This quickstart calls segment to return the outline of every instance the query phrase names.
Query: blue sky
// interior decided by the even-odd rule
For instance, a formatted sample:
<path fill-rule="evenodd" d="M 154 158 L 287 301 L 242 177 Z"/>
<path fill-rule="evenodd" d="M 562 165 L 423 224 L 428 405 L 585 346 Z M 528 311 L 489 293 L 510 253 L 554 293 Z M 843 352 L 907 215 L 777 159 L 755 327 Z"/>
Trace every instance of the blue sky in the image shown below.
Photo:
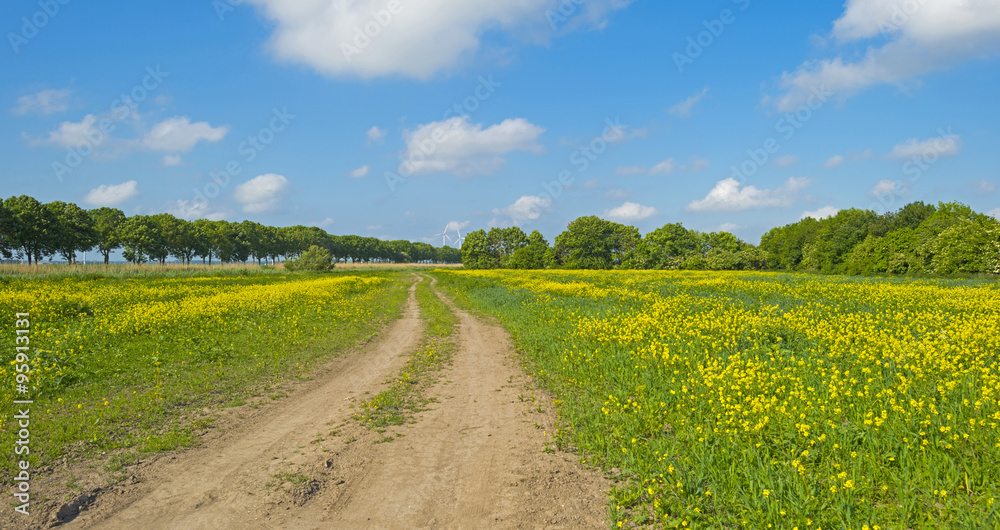
<path fill-rule="evenodd" d="M 5 42 L 0 48 L 0 105 L 7 125 L 0 129 L 0 193 L 121 208 L 127 214 L 169 212 L 185 218 L 250 219 L 275 226 L 316 225 L 334 233 L 441 243 L 440 232 L 514 225 L 539 230 L 551 241 L 573 218 L 592 214 L 633 225 L 645 233 L 672 221 L 703 231 L 725 229 L 753 243 L 769 228 L 851 207 L 894 210 L 911 201 L 963 201 L 979 211 L 1000 214 L 1000 178 L 995 161 L 1000 107 L 995 103 L 1000 45 L 1000 5 L 993 1 L 912 0 L 659 2 L 651 0 L 309 0 L 189 0 L 148 4 L 47 0 L 3 3 Z"/>

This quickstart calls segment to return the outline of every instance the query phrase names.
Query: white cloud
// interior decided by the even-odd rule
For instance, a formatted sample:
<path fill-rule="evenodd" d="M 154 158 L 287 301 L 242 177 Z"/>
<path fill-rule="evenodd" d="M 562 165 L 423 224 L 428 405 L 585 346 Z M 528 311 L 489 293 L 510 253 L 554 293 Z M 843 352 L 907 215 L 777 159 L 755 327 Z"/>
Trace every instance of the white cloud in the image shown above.
<path fill-rule="evenodd" d="M 650 175 L 668 175 L 673 172 L 675 168 L 675 164 L 673 159 L 669 158 L 657 164 L 650 169 L 649 172 Z"/>
<path fill-rule="evenodd" d="M 93 147 L 99 146 L 108 140 L 110 136 L 101 131 L 97 126 L 98 119 L 96 115 L 88 114 L 79 122 L 63 121 L 57 129 L 48 133 L 48 137 L 42 142 L 36 141 L 32 143 L 48 143 L 64 147 L 76 147 L 82 144 L 87 144 Z"/>
<path fill-rule="evenodd" d="M 646 138 L 648 134 L 648 128 L 644 127 L 638 128 L 633 128 L 626 126 L 621 126 L 609 130 L 605 139 L 612 143 L 620 143 L 628 141 L 635 138 Z"/>
<path fill-rule="evenodd" d="M 916 158 L 927 158 L 952 157 L 958 154 L 961 148 L 962 144 L 961 138 L 957 135 L 953 134 L 949 134 L 934 138 L 930 138 L 922 141 L 912 138 L 900 144 L 896 145 L 888 155 L 889 158 L 899 159 Z"/>
<path fill-rule="evenodd" d="M 980 179 L 979 180 L 975 180 L 968 183 L 971 188 L 979 195 L 985 195 L 993 193 L 997 190 L 997 185 L 996 183 Z"/>
<path fill-rule="evenodd" d="M 453 231 L 465 228 L 472 223 L 469 221 L 457 222 L 459 221 L 450 221 L 446 226 L 445 231 Z"/>
<path fill-rule="evenodd" d="M 379 224 L 375 224 L 377 225 L 370 225 L 366 227 L 366 230 L 370 232 L 385 230 L 383 226 Z"/>
<path fill-rule="evenodd" d="M 113 206 L 121 204 L 138 196 L 137 181 L 131 180 L 121 184 L 113 185 L 102 185 L 89 191 L 82 201 L 93 206 Z"/>
<path fill-rule="evenodd" d="M 552 202 L 550 198 L 528 195 L 519 198 L 512 204 L 506 207 L 493 210 L 493 215 L 509 217 L 513 223 L 517 224 L 525 221 L 538 219 L 543 211 L 547 211 L 550 207 Z"/>
<path fill-rule="evenodd" d="M 370 165 L 364 165 L 350 172 L 349 175 L 352 178 L 362 178 L 368 175 L 370 170 Z"/>
<path fill-rule="evenodd" d="M 191 220 L 198 219 L 220 220 L 226 217 L 226 212 L 220 211 L 211 212 L 209 209 L 210 203 L 206 200 L 176 200 L 172 208 L 168 212 L 180 218 Z"/>
<path fill-rule="evenodd" d="M 507 120 L 484 129 L 482 124 L 471 124 L 468 115 L 422 125 L 404 134 L 407 146 L 403 156 L 405 161 L 400 167 L 400 171 L 415 174 L 438 172 L 448 172 L 461 176 L 486 175 L 499 170 L 505 162 L 503 155 L 516 151 L 540 152 L 544 149 L 536 142 L 545 129 L 520 118 Z"/>
<path fill-rule="evenodd" d="M 727 232 L 731 233 L 740 228 L 740 226 L 736 224 L 732 223 L 725 223 L 720 225 L 717 231 L 722 232 Z"/>
<path fill-rule="evenodd" d="M 625 202 L 620 206 L 605 211 L 604 216 L 609 219 L 620 221 L 629 222 L 640 221 L 657 214 L 656 208 L 649 206 L 644 206 L 637 203 Z"/>
<path fill-rule="evenodd" d="M 641 175 L 668 175 L 674 172 L 676 168 L 675 162 L 673 158 L 669 158 L 649 168 L 642 166 L 636 166 L 620 167 L 616 169 L 616 175 L 620 176 Z"/>
<path fill-rule="evenodd" d="M 945 69 L 969 60 L 995 56 L 1000 49 L 1000 3 L 990 0 L 918 0 L 914 2 L 901 2 L 897 0 L 848 0 L 842 17 L 833 23 L 833 36 L 837 42 L 853 44 L 867 39 L 889 39 L 879 47 L 870 47 L 862 59 L 852 62 L 841 57 L 804 62 L 795 72 L 783 74 L 780 83 L 785 92 L 776 100 L 778 111 L 788 112 L 807 102 L 814 89 L 824 90 L 845 98 L 876 84 L 901 84 L 927 72 Z"/>
<path fill-rule="evenodd" d="M 778 158 L 774 161 L 774 164 L 779 167 L 789 167 L 799 162 L 799 157 L 794 155 L 785 155 Z"/>
<path fill-rule="evenodd" d="M 325 75 L 367 78 L 393 76 L 427 79 L 440 72 L 448 72 L 475 60 L 483 48 L 483 34 L 511 33 L 505 40 L 545 42 L 559 33 L 583 27 L 603 27 L 608 12 L 626 7 L 632 0 L 593 0 L 571 3 L 571 20 L 560 22 L 556 32 L 550 25 L 548 12 L 560 18 L 559 9 L 567 4 L 561 0 L 413 0 L 392 3 L 399 7 L 390 13 L 386 0 L 314 0 L 293 2 L 286 0 L 252 0 L 275 25 L 269 44 L 277 59 L 306 65 Z"/>
<path fill-rule="evenodd" d="M 835 216 L 840 210 L 833 206 L 825 206 L 813 211 L 804 211 L 800 217 L 800 220 L 809 217 L 819 220 Z"/>
<path fill-rule="evenodd" d="M 45 89 L 34 94 L 22 96 L 17 99 L 17 104 L 12 110 L 13 114 L 21 115 L 29 113 L 48 114 L 67 110 L 69 97 L 73 92 L 69 89 L 64 89 L 60 90 L 52 89 Z"/>
<path fill-rule="evenodd" d="M 874 157 L 874 151 L 870 148 L 869 148 L 859 153 L 850 159 L 855 162 L 870 159 Z"/>
<path fill-rule="evenodd" d="M 736 179 L 730 178 L 719 181 L 704 199 L 692 201 L 685 209 L 693 212 L 714 211 L 743 211 L 743 210 L 790 206 L 796 201 L 799 191 L 805 188 L 811 181 L 808 177 L 792 177 L 787 180 L 778 188 L 773 190 L 759 189 L 752 185 L 742 186 Z"/>
<path fill-rule="evenodd" d="M 711 162 L 707 160 L 694 156 L 691 165 L 691 171 L 696 173 L 701 171 L 711 166 Z"/>
<path fill-rule="evenodd" d="M 1000 220 L 1000 208 L 996 208 L 987 212 L 986 213 L 986 214 L 991 216 L 998 220 Z"/>
<path fill-rule="evenodd" d="M 368 146 L 375 142 L 382 142 L 387 134 L 386 131 L 376 126 L 372 126 L 366 133 Z"/>
<path fill-rule="evenodd" d="M 224 138 L 229 130 L 228 126 L 211 127 L 208 122 L 201 122 L 191 123 L 190 118 L 185 116 L 169 118 L 153 126 L 145 135 L 142 141 L 143 145 L 150 149 L 162 151 L 179 152 L 188 152 L 200 141 L 217 142 Z"/>
<path fill-rule="evenodd" d="M 178 117 L 170 118 L 156 124 L 140 138 L 123 139 L 114 137 L 110 134 L 119 119 L 106 115 L 86 114 L 80 122 L 64 121 L 43 139 L 30 138 L 25 132 L 21 136 L 32 146 L 46 144 L 77 148 L 105 155 L 126 153 L 140 148 L 177 153 L 190 151 L 198 142 L 204 140 L 214 142 L 221 140 L 229 130 L 227 126 L 212 127 L 206 122 L 191 123 L 189 117 Z M 165 156 L 162 161 L 164 166 L 179 165 L 181 160 L 180 156 Z M 142 123 L 138 120 L 134 120 L 131 125 L 139 129 Z"/>
<path fill-rule="evenodd" d="M 846 160 L 844 156 L 840 155 L 835 155 L 826 161 L 823 165 L 823 167 L 828 169 L 838 167 L 845 163 Z"/>
<path fill-rule="evenodd" d="M 289 182 L 284 176 L 272 173 L 261 175 L 237 186 L 234 191 L 234 199 L 243 205 L 242 211 L 246 213 L 261 213 L 272 210 L 276 207 L 280 198 L 287 190 Z"/>
<path fill-rule="evenodd" d="M 670 113 L 677 116 L 686 117 L 690 115 L 693 109 L 708 93 L 709 90 L 706 86 L 702 91 L 671 107 L 668 111 Z"/>
<path fill-rule="evenodd" d="M 171 166 L 178 166 L 183 163 L 181 155 L 165 155 L 162 161 L 163 165 L 168 167 Z"/>
<path fill-rule="evenodd" d="M 600 179 L 596 178 L 592 178 L 584 182 L 583 187 L 585 189 L 593 189 L 599 186 L 600 182 Z"/>
<path fill-rule="evenodd" d="M 328 217 L 321 221 L 314 226 L 316 226 L 325 229 L 327 229 L 331 227 L 335 224 L 335 222 L 333 218 Z"/>
<path fill-rule="evenodd" d="M 883 196 L 895 193 L 899 189 L 902 191 L 900 186 L 894 180 L 884 179 L 879 181 L 868 194 L 874 197 Z"/>

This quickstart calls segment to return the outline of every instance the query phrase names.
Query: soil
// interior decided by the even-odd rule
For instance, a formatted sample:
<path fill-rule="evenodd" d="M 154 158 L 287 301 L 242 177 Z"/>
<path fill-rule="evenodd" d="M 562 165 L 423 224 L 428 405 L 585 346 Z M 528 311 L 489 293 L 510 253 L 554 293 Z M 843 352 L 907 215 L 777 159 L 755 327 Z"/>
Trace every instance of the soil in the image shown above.
<path fill-rule="evenodd" d="M 433 401 L 409 423 L 379 432 L 365 428 L 352 418 L 356 405 L 381 391 L 422 341 L 423 329 L 413 285 L 402 317 L 388 325 L 378 339 L 324 366 L 310 382 L 288 389 L 289 396 L 253 413 L 231 415 L 218 426 L 216 435 L 205 437 L 200 448 L 163 454 L 125 469 L 128 479 L 87 490 L 62 506 L 51 505 L 33 526 L 106 529 L 287 528 L 606 528 L 608 478 L 581 465 L 577 455 L 556 450 L 552 438 L 555 416 L 548 398 L 533 386 L 519 364 L 507 331 L 459 309 L 439 291 L 435 291 L 459 318 L 454 357 L 425 395 Z"/>

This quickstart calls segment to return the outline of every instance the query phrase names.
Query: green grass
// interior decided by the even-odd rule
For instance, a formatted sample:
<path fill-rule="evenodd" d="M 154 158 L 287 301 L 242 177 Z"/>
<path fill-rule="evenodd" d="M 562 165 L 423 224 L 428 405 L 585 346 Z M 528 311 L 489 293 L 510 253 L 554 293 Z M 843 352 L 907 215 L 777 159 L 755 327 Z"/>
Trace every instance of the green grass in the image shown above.
<path fill-rule="evenodd" d="M 309 476 L 301 473 L 284 472 L 271 475 L 274 481 L 265 482 L 265 487 L 271 488 L 285 484 L 289 484 L 295 487 L 304 485 L 312 479 Z"/>

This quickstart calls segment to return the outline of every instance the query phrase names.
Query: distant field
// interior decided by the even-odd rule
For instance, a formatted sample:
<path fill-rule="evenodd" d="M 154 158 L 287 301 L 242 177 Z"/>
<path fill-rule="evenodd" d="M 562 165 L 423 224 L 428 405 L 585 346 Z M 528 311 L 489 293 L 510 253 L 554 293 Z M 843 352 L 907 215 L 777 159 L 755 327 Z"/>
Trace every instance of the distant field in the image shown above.
<path fill-rule="evenodd" d="M 434 273 L 442 285 L 469 305 L 496 316 L 510 330 L 532 364 L 533 373 L 555 394 L 564 424 L 556 436 L 562 444 L 584 450 L 585 459 L 623 474 L 612 493 L 611 509 L 618 526 L 728 528 L 996 528 L 1000 523 L 996 499 L 1000 492 L 1000 286 L 995 282 L 947 280 L 899 280 L 761 273 L 514 271 L 442 271 Z"/>
<path fill-rule="evenodd" d="M 305 373 L 314 363 L 344 351 L 374 333 L 381 324 L 397 316 L 405 293 L 398 271 L 354 271 L 323 275 L 291 274 L 236 268 L 163 267 L 146 265 L 137 268 L 118 266 L 105 273 L 82 267 L 73 275 L 0 277 L 0 304 L 7 315 L 0 330 L 0 343 L 14 345 L 14 313 L 30 314 L 30 395 L 35 402 L 31 409 L 32 461 L 35 466 L 49 464 L 72 451 L 75 457 L 123 448 L 156 451 L 190 444 L 197 425 L 182 413 L 193 408 L 243 405 L 250 397 L 245 393 L 269 381 L 279 381 Z M 14 364 L 0 367 L 0 445 L 12 447 L 17 429 L 12 429 L 12 400 L 25 398 L 16 393 Z M 13 461 L 5 458 L 0 463 L 3 473 L 9 472 Z"/>

